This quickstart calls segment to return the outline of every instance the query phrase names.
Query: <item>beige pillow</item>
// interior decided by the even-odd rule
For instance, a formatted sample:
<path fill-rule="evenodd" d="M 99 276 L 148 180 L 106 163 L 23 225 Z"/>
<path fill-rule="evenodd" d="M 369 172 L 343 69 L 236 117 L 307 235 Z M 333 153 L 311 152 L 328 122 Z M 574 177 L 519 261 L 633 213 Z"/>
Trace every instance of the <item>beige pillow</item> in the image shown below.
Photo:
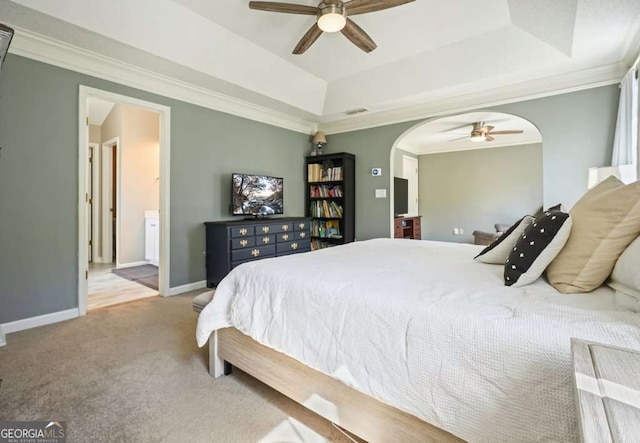
<path fill-rule="evenodd" d="M 615 177 L 611 176 L 586 193 L 576 204 L 570 212 L 573 222 L 571 234 L 564 248 L 547 269 L 547 276 L 551 284 L 559 291 L 565 293 L 578 293 L 589 292 L 602 285 L 611 273 L 618 258 L 625 249 L 640 234 L 640 182 L 625 185 Z"/>

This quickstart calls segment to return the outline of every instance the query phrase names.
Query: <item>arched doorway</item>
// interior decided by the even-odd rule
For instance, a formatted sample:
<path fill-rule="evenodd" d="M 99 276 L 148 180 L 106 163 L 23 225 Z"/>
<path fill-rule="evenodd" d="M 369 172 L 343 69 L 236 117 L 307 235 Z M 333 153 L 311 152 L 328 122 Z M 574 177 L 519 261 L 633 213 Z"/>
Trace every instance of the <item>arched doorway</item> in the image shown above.
<path fill-rule="evenodd" d="M 390 188 L 391 237 L 394 237 L 394 220 L 399 208 L 395 204 L 395 194 L 394 177 L 408 178 L 410 199 L 417 190 L 417 209 L 407 215 L 422 217 L 421 239 L 469 243 L 474 242 L 473 231 L 496 232 L 496 225 L 512 223 L 526 213 L 534 213 L 542 206 L 543 196 L 542 153 L 542 135 L 536 126 L 527 120 L 515 115 L 484 111 L 467 113 L 431 119 L 420 123 L 402 134 L 393 145 L 390 158 L 391 171 Z M 416 164 L 418 172 L 415 177 L 402 166 Z"/>

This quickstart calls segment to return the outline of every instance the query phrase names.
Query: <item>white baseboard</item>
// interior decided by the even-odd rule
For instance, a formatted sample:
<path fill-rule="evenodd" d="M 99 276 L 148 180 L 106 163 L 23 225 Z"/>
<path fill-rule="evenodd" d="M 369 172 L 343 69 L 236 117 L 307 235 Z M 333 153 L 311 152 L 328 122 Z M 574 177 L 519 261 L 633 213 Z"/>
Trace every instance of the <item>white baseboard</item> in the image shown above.
<path fill-rule="evenodd" d="M 79 316 L 78 308 L 74 308 L 68 310 L 32 317 L 11 322 L 0 325 L 6 335 L 8 334 L 41 326 L 47 325 L 72 319 Z"/>
<path fill-rule="evenodd" d="M 0 325 L 0 347 L 5 346 L 6 344 L 6 340 L 2 325 Z"/>
<path fill-rule="evenodd" d="M 165 296 L 171 296 L 176 295 L 198 289 L 206 288 L 206 280 L 202 280 L 204 281 L 200 281 L 188 284 L 170 288 L 168 292 Z"/>
<path fill-rule="evenodd" d="M 150 261 L 145 260 L 145 261 L 134 262 L 130 263 L 118 264 L 116 265 L 116 269 L 120 269 L 139 266 L 150 264 Z"/>

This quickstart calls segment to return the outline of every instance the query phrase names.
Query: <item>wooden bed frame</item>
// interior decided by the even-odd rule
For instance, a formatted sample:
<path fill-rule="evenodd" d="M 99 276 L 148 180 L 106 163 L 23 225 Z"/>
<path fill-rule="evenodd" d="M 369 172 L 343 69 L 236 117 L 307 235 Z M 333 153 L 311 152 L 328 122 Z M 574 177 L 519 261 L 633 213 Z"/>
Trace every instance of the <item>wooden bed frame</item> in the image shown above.
<path fill-rule="evenodd" d="M 294 359 L 261 344 L 234 328 L 230 327 L 216 331 L 211 336 L 209 343 L 209 371 L 212 377 L 218 377 L 230 373 L 231 365 L 235 366 L 330 421 L 344 428 L 371 443 L 378 442 L 463 442 L 459 438 L 396 408 L 385 404 L 301 363 Z"/>

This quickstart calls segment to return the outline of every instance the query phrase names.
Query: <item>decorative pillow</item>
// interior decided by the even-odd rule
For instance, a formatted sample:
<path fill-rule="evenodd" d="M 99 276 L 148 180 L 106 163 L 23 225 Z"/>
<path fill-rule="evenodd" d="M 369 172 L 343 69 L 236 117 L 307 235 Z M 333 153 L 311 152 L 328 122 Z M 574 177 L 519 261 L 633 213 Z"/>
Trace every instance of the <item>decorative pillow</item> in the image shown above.
<path fill-rule="evenodd" d="M 570 212 L 573 222 L 572 233 L 565 247 L 548 268 L 547 275 L 550 282 L 558 291 L 565 293 L 578 293 L 589 292 L 602 285 L 611 273 L 618 258 L 627 247 L 640 233 L 640 182 L 625 185 L 615 177 L 611 176 L 600 183 L 585 194 L 576 204 Z"/>
<path fill-rule="evenodd" d="M 517 287 L 524 286 L 533 282 L 539 278 L 565 245 L 571 232 L 572 220 L 569 214 L 558 210 L 554 211 L 547 211 L 535 219 L 533 223 L 527 227 L 510 252 L 505 264 L 505 269 L 504 273 L 505 285 Z"/>
<path fill-rule="evenodd" d="M 632 289 L 620 284 L 613 282 L 608 283 L 615 291 L 615 301 L 617 306 L 621 308 L 635 312 L 640 312 L 640 292 Z"/>
<path fill-rule="evenodd" d="M 553 206 L 546 210 L 548 211 L 552 211 L 557 210 L 565 212 L 564 205 L 563 206 L 560 202 L 559 204 Z"/>
<path fill-rule="evenodd" d="M 534 220 L 534 218 L 528 215 L 518 221 L 504 232 L 500 237 L 493 242 L 477 255 L 474 259 L 481 262 L 491 264 L 504 264 L 511 250 L 524 231 Z"/>
<path fill-rule="evenodd" d="M 640 237 L 639 237 L 629 245 L 620 256 L 617 261 L 611 275 L 611 282 L 609 285 L 617 289 L 619 288 L 614 286 L 611 283 L 614 283 L 624 288 L 635 291 L 640 294 Z"/>

